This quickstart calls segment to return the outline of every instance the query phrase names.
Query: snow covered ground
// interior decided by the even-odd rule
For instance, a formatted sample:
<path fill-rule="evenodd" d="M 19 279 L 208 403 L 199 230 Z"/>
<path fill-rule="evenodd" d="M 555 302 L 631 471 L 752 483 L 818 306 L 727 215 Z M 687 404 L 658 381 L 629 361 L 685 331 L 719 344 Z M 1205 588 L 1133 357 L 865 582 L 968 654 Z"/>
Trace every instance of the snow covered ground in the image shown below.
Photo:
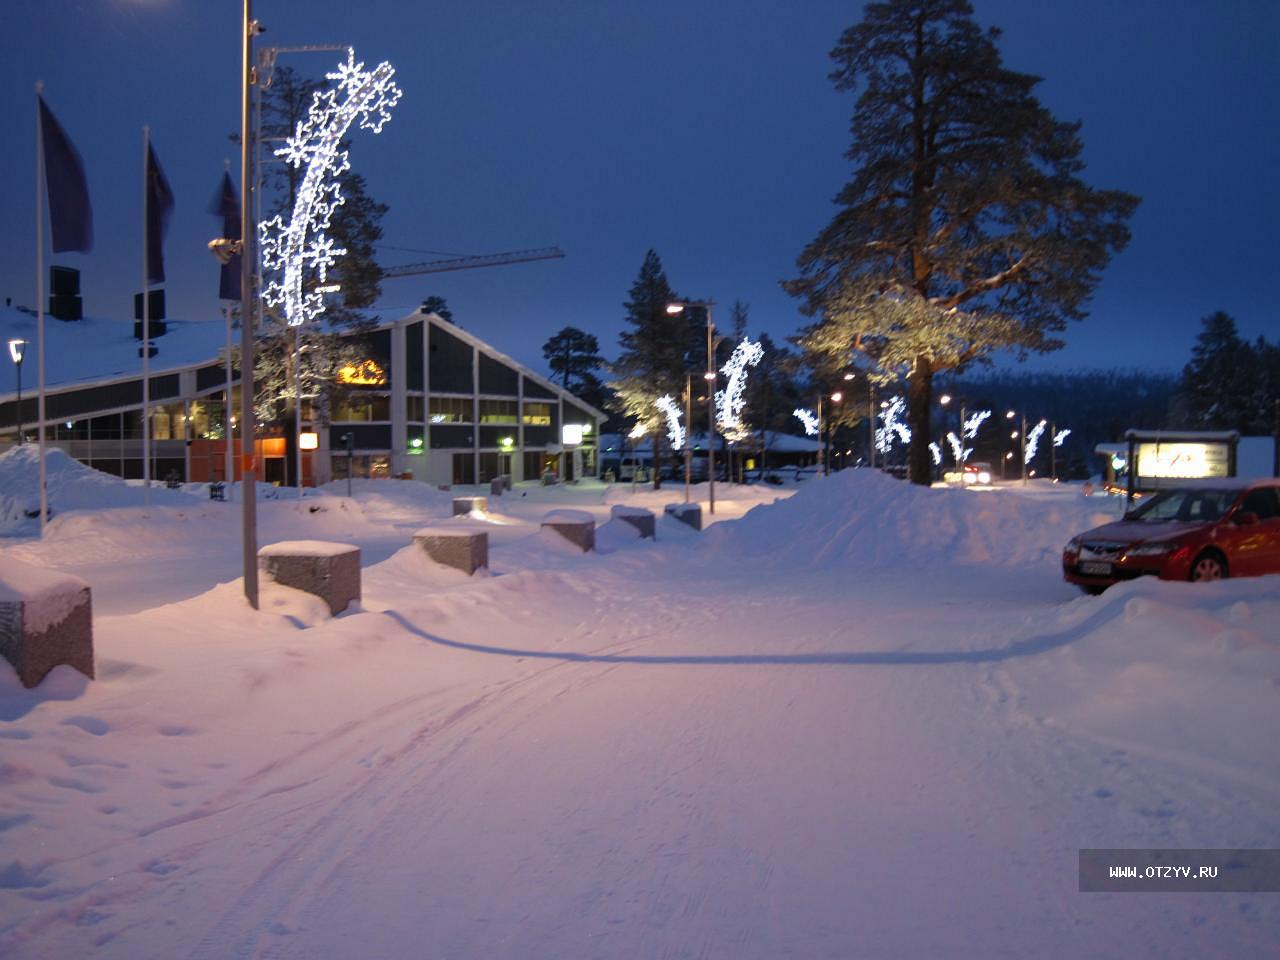
<path fill-rule="evenodd" d="M 261 504 L 263 539 L 327 539 L 360 544 L 365 565 L 362 605 L 335 619 L 311 596 L 266 583 L 260 613 L 241 602 L 236 505 L 187 499 L 59 513 L 43 542 L 13 538 L 0 554 L 65 569 L 94 584 L 99 679 L 91 683 L 63 667 L 32 692 L 0 665 L 0 957 L 802 958 L 1268 956 L 1280 938 L 1280 894 L 1078 894 L 1077 853 L 1081 847 L 1280 847 L 1280 577 L 1199 585 L 1139 581 L 1087 598 L 1061 581 L 1058 552 L 1064 539 L 1114 512 L 1113 501 L 1083 498 L 1078 489 L 920 490 L 874 473 L 852 471 L 790 489 L 718 487 L 717 523 L 701 534 L 662 518 L 656 544 L 606 516 L 615 502 L 654 507 L 681 499 L 683 488 L 523 487 L 493 502 L 490 515 L 447 520 L 450 494 L 390 480 Z M 492 571 L 472 578 L 435 566 L 408 546 L 412 531 L 430 521 L 489 529 Z M 599 518 L 598 552 L 584 556 L 536 524 L 552 508 L 585 509 Z"/>

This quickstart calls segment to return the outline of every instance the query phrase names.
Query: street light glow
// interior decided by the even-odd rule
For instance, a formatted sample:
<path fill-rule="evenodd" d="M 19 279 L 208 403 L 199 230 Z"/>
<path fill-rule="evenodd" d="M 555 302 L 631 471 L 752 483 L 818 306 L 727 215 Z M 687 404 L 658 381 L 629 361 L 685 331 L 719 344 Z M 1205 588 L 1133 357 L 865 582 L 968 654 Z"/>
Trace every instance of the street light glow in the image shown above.
<path fill-rule="evenodd" d="M 665 308 L 667 314 L 672 315 L 676 315 L 681 313 L 684 311 L 685 307 L 683 303 L 668 303 Z"/>
<path fill-rule="evenodd" d="M 831 394 L 831 400 L 837 403 L 841 402 L 843 398 L 843 394 L 838 391 Z"/>
<path fill-rule="evenodd" d="M 944 406 L 949 404 L 952 398 L 949 394 L 942 394 L 939 399 L 940 404 Z"/>
<path fill-rule="evenodd" d="M 19 364 L 23 361 L 24 351 L 27 341 L 20 339 L 9 339 L 8 346 L 12 360 L 15 364 Z"/>

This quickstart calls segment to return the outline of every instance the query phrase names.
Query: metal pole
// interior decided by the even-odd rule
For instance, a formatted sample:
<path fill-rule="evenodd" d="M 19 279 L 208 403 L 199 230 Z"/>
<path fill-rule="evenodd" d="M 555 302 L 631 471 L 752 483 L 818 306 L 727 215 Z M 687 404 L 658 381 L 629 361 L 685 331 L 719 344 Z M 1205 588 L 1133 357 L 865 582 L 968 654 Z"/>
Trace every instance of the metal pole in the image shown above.
<path fill-rule="evenodd" d="M 234 481 L 234 469 L 233 464 L 234 454 L 233 393 L 232 381 L 233 377 L 231 308 L 224 305 L 224 314 L 226 343 L 225 372 L 226 384 L 225 393 L 224 428 L 224 482 L 227 490 Z"/>
<path fill-rule="evenodd" d="M 253 283 L 256 258 L 254 246 L 255 232 L 252 218 L 251 159 L 251 93 L 255 83 L 253 72 L 252 39 L 257 27 L 251 16 L 251 0 L 244 0 L 242 27 L 241 168 L 241 284 L 242 288 L 241 385 L 241 447 L 242 541 L 244 593 L 252 609 L 259 609 L 257 550 L 254 388 L 254 315 L 256 292 Z"/>
<path fill-rule="evenodd" d="M 685 445 L 685 495 L 684 502 L 689 504 L 691 492 L 691 454 L 692 424 L 692 406 L 691 373 L 687 372 L 686 377 L 686 401 L 685 422 L 686 428 Z"/>
<path fill-rule="evenodd" d="M 875 467 L 875 428 L 876 415 L 875 406 L 875 396 L 874 383 L 868 377 L 869 397 L 869 405 L 868 426 L 869 448 L 868 453 L 869 465 L 873 470 Z"/>
<path fill-rule="evenodd" d="M 22 361 L 20 357 L 15 363 L 16 368 L 17 388 L 17 444 L 21 445 L 23 441 L 22 405 L 22 390 L 21 377 Z"/>
<path fill-rule="evenodd" d="M 294 326 L 293 331 L 294 336 L 293 377 L 295 416 L 294 420 L 295 462 L 295 472 L 298 496 L 301 500 L 303 496 L 303 478 L 302 467 L 303 461 L 301 445 L 301 405 L 300 382 L 300 361 L 301 355 L 300 334 L 298 328 Z"/>
<path fill-rule="evenodd" d="M 827 476 L 827 436 L 826 427 L 823 414 L 823 405 L 824 397 L 821 393 L 818 399 L 817 410 L 819 426 L 819 439 L 820 445 L 819 454 L 822 476 Z"/>
<path fill-rule="evenodd" d="M 150 456 L 149 377 L 150 332 L 148 243 L 149 239 L 149 185 L 148 181 L 149 127 L 144 125 L 143 175 L 143 244 L 142 325 L 142 401 L 144 505 L 150 505 L 151 460 Z"/>
<path fill-rule="evenodd" d="M 1022 465 L 1021 470 L 1021 484 L 1025 487 L 1027 480 L 1026 447 L 1026 435 L 1027 423 L 1025 411 L 1021 415 L 1020 448 Z"/>
<path fill-rule="evenodd" d="M 714 326 L 712 321 L 711 300 L 704 303 L 707 313 L 707 355 L 708 359 L 706 384 L 707 388 L 707 405 L 709 421 L 708 427 L 709 447 L 708 453 L 709 475 L 709 513 L 714 516 L 715 510 L 715 414 L 714 405 L 715 371 L 713 337 Z"/>
<path fill-rule="evenodd" d="M 40 536 L 44 535 L 48 514 L 46 475 L 44 422 L 45 414 L 45 335 L 44 244 L 43 220 L 45 207 L 44 158 L 42 127 L 39 105 L 43 83 L 36 83 L 36 95 L 37 190 L 36 194 L 37 336 L 38 396 L 37 414 L 39 506 L 40 512 Z"/>
<path fill-rule="evenodd" d="M 1050 423 L 1050 430 L 1051 470 L 1051 479 L 1056 480 L 1056 445 L 1053 441 L 1056 431 L 1056 423 Z"/>

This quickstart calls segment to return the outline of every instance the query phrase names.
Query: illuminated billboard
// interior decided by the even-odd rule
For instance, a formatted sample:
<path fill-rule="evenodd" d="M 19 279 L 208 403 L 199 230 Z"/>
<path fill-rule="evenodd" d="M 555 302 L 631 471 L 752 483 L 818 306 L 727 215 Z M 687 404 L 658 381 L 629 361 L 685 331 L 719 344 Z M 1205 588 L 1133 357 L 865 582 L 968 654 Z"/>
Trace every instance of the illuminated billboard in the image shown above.
<path fill-rule="evenodd" d="M 1136 445 L 1137 477 L 1187 479 L 1222 478 L 1230 476 L 1230 455 L 1229 444 L 1225 442 L 1143 442 Z"/>

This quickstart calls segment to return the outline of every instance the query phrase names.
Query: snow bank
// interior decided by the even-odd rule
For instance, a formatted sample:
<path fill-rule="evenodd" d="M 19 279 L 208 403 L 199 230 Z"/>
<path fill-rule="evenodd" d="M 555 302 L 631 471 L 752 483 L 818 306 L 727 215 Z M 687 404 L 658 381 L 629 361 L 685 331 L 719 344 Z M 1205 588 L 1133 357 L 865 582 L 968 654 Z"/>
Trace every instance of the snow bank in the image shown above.
<path fill-rule="evenodd" d="M 74 510 L 137 506 L 144 504 L 145 492 L 142 486 L 93 469 L 75 460 L 58 448 L 46 449 L 46 472 L 49 506 L 56 514 Z M 38 522 L 27 517 L 27 513 L 39 509 L 39 473 L 38 444 L 23 444 L 0 454 L 0 533 L 14 533 L 25 524 Z M 150 496 L 153 504 L 191 505 L 191 496 L 153 483 Z"/>
<path fill-rule="evenodd" d="M 903 482 L 876 471 L 850 469 L 816 481 L 770 507 L 753 509 L 736 522 L 720 525 L 707 532 L 705 549 L 722 556 L 766 554 L 789 566 L 808 567 L 836 564 L 917 565 L 939 562 L 1021 564 L 1058 560 L 1062 546 L 1073 535 L 1115 517 L 1115 508 L 1074 494 L 1069 488 L 1052 501 L 1034 500 L 1007 488 L 984 492 L 947 488 L 923 488 Z"/>

